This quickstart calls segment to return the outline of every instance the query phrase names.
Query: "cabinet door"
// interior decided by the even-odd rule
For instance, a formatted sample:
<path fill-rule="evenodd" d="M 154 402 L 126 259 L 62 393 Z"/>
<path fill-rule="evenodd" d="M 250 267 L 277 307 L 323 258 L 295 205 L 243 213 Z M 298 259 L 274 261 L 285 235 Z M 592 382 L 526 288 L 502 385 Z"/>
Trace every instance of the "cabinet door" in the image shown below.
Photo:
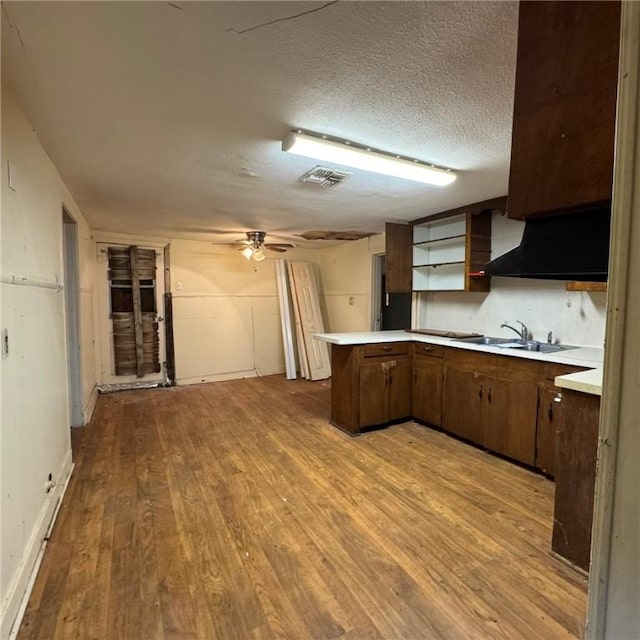
<path fill-rule="evenodd" d="M 389 374 L 388 403 L 388 421 L 398 420 L 411 417 L 411 361 L 408 357 L 387 363 L 389 366 L 388 370 Z"/>
<path fill-rule="evenodd" d="M 444 426 L 445 430 L 478 444 L 483 444 L 483 425 L 481 417 L 481 412 L 485 390 L 482 377 L 478 374 L 453 368 L 447 368 L 445 376 L 444 415 Z"/>
<path fill-rule="evenodd" d="M 417 356 L 414 360 L 412 387 L 412 416 L 416 419 L 435 426 L 442 426 L 442 396 L 443 368 L 441 359 Z"/>
<path fill-rule="evenodd" d="M 620 2 L 614 1 L 520 2 L 519 7 L 518 43 L 508 203 L 509 216 L 517 218 L 608 201 L 611 197 L 612 183 L 620 14 Z"/>
<path fill-rule="evenodd" d="M 359 426 L 362 427 L 383 424 L 389 421 L 389 394 L 388 390 L 389 380 L 389 366 L 391 361 L 373 361 L 361 364 L 359 368 Z"/>
<path fill-rule="evenodd" d="M 555 401 L 558 394 L 558 389 L 540 387 L 539 392 L 538 412 L 536 436 L 536 446 L 535 467 L 547 474 L 553 476 L 555 472 L 559 426 L 561 422 L 561 414 L 562 404 Z"/>
<path fill-rule="evenodd" d="M 482 414 L 485 447 L 526 464 L 533 465 L 535 458 L 535 446 L 538 386 L 530 383 L 484 377 L 485 403 Z"/>
<path fill-rule="evenodd" d="M 412 227 L 408 224 L 385 223 L 385 287 L 387 293 L 407 293 L 412 291 Z"/>
<path fill-rule="evenodd" d="M 562 418 L 559 431 L 557 464 L 555 476 L 556 485 L 554 509 L 554 523 L 552 541 L 553 550 L 585 570 L 589 568 L 598 438 L 600 398 L 578 392 L 562 390 Z"/>

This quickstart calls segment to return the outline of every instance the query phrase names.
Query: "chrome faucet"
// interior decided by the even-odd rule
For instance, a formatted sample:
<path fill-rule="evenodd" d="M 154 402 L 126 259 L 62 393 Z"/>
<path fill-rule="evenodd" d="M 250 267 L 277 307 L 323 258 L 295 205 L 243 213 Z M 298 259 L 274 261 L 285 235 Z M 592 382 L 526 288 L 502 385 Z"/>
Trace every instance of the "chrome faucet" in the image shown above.
<path fill-rule="evenodd" d="M 501 328 L 507 328 L 515 332 L 522 340 L 526 341 L 529 336 L 529 331 L 526 325 L 520 321 L 515 321 L 522 326 L 520 330 L 506 323 L 500 325 Z"/>

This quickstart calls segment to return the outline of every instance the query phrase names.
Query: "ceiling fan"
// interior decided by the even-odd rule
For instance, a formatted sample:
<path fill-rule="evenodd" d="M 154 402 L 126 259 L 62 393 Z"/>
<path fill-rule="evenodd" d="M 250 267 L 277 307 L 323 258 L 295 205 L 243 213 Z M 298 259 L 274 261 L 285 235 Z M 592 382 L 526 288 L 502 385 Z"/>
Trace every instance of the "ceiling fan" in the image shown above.
<path fill-rule="evenodd" d="M 265 250 L 282 253 L 296 246 L 294 244 L 285 242 L 279 243 L 265 243 L 266 232 L 262 231 L 246 231 L 247 240 L 239 241 L 244 245 L 238 249 L 247 260 L 260 261 L 266 259 Z"/>

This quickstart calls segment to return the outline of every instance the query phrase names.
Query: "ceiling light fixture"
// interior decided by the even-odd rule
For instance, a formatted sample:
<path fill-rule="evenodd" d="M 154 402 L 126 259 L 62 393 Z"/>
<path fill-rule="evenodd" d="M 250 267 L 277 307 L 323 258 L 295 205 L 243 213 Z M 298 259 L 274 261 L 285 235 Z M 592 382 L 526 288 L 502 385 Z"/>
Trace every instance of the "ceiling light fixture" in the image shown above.
<path fill-rule="evenodd" d="M 259 231 L 255 232 L 247 232 L 247 246 L 241 249 L 242 255 L 248 260 L 261 261 L 266 258 L 264 242 L 266 233 Z"/>
<path fill-rule="evenodd" d="M 282 150 L 299 155 L 381 174 L 410 180 L 437 186 L 445 186 L 456 180 L 456 174 L 450 170 L 425 163 L 416 159 L 406 158 L 353 143 L 349 141 L 332 138 L 322 135 L 299 131 L 290 131 L 282 142 Z"/>

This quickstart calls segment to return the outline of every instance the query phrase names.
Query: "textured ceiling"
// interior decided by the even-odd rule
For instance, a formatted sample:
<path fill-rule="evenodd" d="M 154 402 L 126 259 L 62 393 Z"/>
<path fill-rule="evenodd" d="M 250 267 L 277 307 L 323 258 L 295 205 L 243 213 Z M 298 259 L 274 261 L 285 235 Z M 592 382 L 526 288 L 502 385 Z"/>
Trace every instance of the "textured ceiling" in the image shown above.
<path fill-rule="evenodd" d="M 333 3 L 293 2 L 3 2 L 2 79 L 34 125 L 48 153 L 94 229 L 188 238 L 216 239 L 213 231 L 261 229 L 287 237 L 309 229 L 382 231 L 385 220 L 405 220 L 506 193 L 511 132 L 517 16 L 517 2 L 350 2 L 341 0 Z M 297 178 L 318 163 L 281 152 L 281 139 L 292 128 L 302 128 L 348 139 L 459 170 L 459 178 L 451 187 L 437 188 L 359 171 L 338 187 L 327 189 L 297 182 Z"/>

